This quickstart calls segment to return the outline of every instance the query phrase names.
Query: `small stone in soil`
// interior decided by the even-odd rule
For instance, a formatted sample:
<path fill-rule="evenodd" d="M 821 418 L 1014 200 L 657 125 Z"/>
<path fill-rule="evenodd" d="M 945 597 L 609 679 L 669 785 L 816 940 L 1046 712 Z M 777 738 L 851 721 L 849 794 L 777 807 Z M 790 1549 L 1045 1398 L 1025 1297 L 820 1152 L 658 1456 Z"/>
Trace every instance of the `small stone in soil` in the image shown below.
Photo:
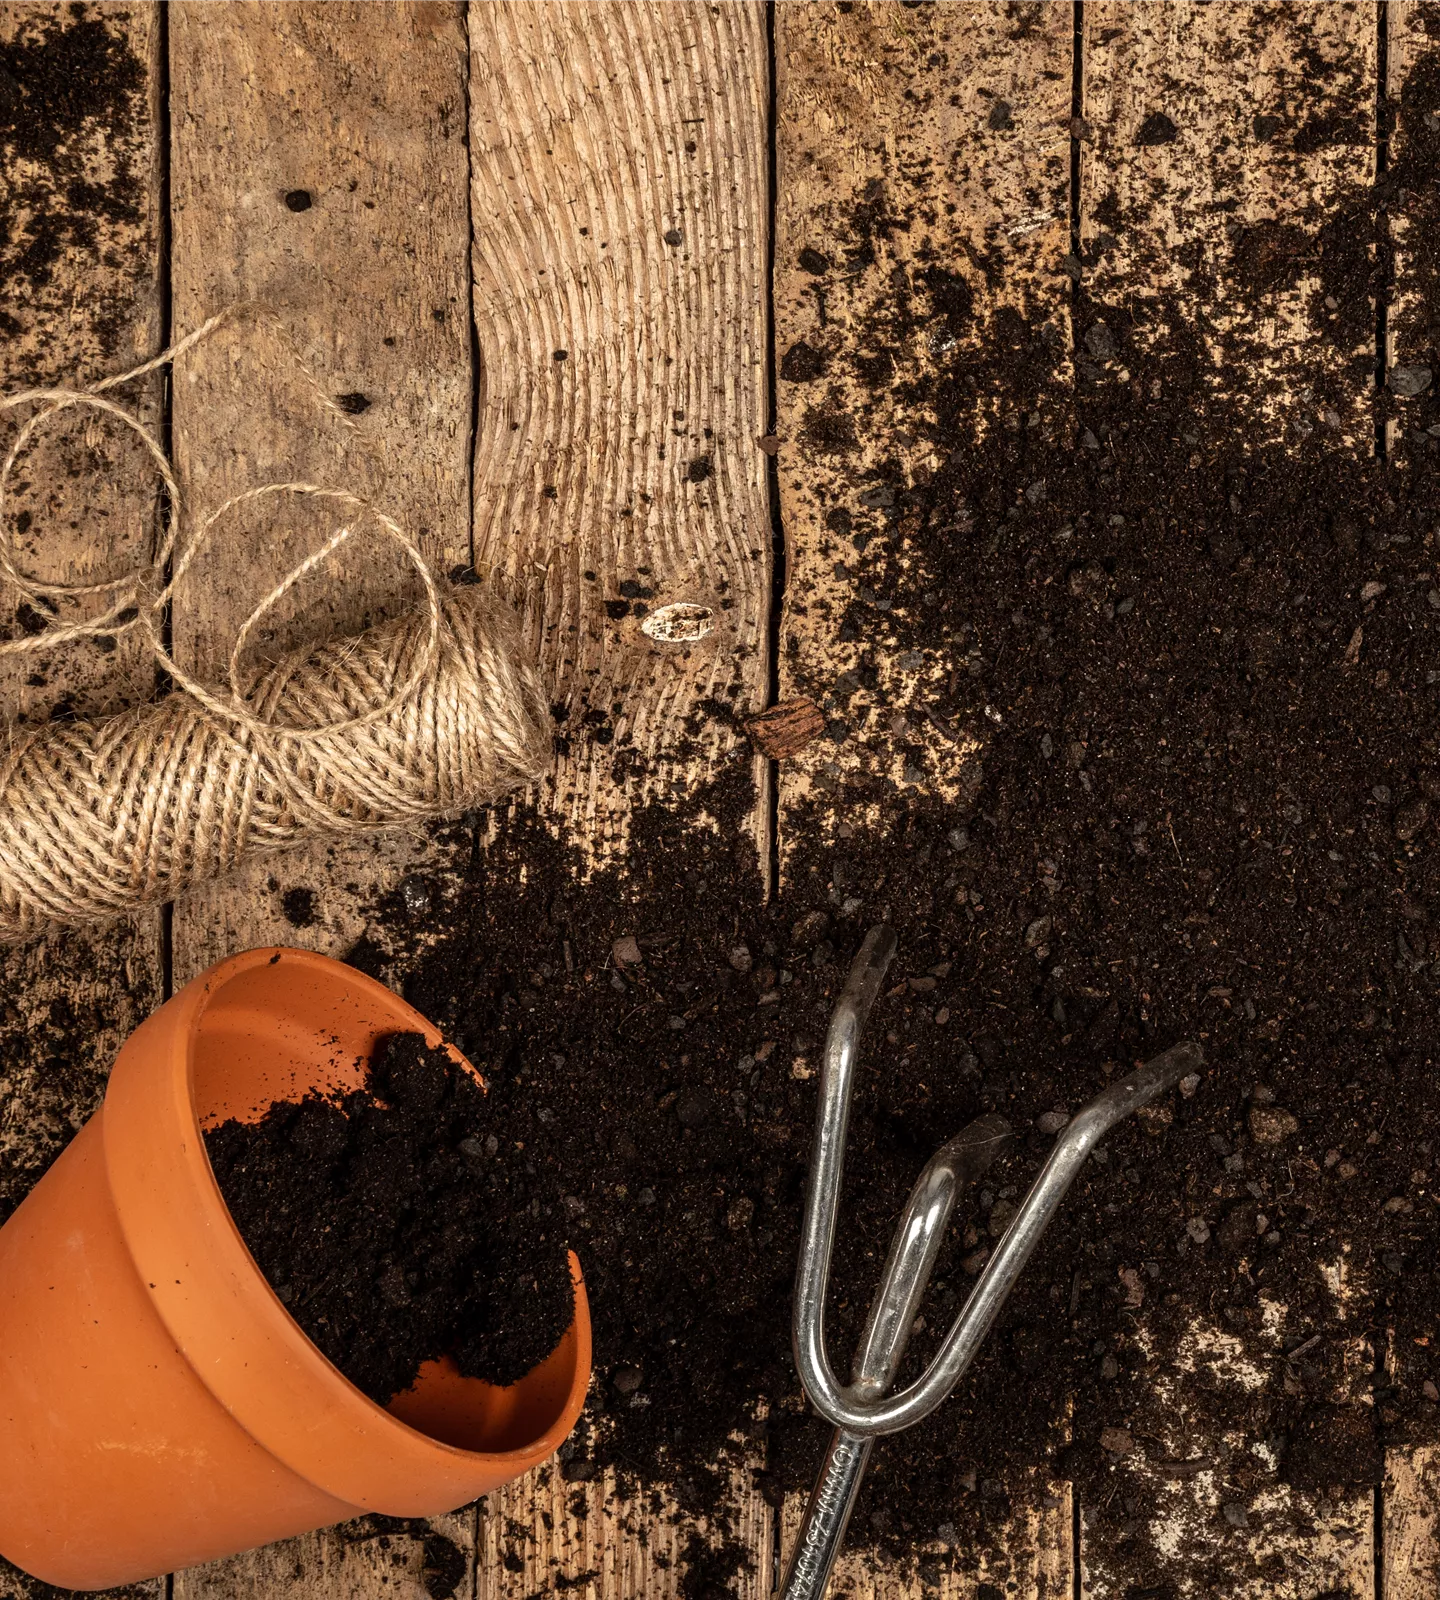
<path fill-rule="evenodd" d="M 1430 808 L 1427 800 L 1420 798 L 1402 807 L 1396 812 L 1393 825 L 1395 835 L 1401 842 L 1408 842 L 1414 839 L 1425 827 L 1429 819 Z"/>
<path fill-rule="evenodd" d="M 1251 1136 L 1259 1144 L 1273 1145 L 1282 1143 L 1298 1130 L 1298 1121 L 1292 1113 L 1282 1107 L 1270 1105 L 1252 1105 L 1247 1118 L 1247 1122 Z"/>

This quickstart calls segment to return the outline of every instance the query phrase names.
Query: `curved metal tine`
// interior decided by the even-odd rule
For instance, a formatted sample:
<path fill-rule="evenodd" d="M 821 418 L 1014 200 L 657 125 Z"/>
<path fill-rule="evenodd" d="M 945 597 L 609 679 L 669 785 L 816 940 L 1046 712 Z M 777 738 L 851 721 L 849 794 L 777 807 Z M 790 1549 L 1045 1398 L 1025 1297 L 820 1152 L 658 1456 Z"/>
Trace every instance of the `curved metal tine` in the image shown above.
<path fill-rule="evenodd" d="M 873 1299 L 848 1395 L 881 1396 L 893 1381 L 960 1189 L 978 1178 L 1013 1137 L 1006 1121 L 993 1114 L 978 1119 L 934 1153 L 913 1188 L 889 1251 L 879 1287 Z M 782 1600 L 820 1600 L 840 1551 L 875 1439 L 837 1429 L 833 1434 L 803 1518 L 780 1591 Z"/>
<path fill-rule="evenodd" d="M 933 1154 L 913 1187 L 903 1215 L 893 1237 L 881 1280 L 871 1305 L 847 1396 L 863 1400 L 883 1395 L 893 1383 L 960 1190 L 976 1181 L 1013 1140 L 1013 1130 L 1003 1118 L 989 1113 L 970 1124 Z"/>
<path fill-rule="evenodd" d="M 882 924 L 870 929 L 851 967 L 846 984 L 832 1014 L 821 1065 L 818 1111 L 808 1176 L 797 1271 L 793 1335 L 794 1356 L 802 1384 L 819 1411 L 834 1422 L 833 1408 L 840 1400 L 840 1391 L 825 1350 L 824 1318 L 855 1066 L 861 1034 L 897 945 L 895 933 Z"/>
<path fill-rule="evenodd" d="M 1062 1131 L 1050 1155 L 950 1329 L 941 1348 L 919 1379 L 895 1396 L 864 1400 L 837 1393 L 826 1397 L 829 1407 L 821 1406 L 816 1391 L 810 1390 L 812 1401 L 836 1426 L 864 1436 L 897 1432 L 925 1418 L 948 1395 L 968 1367 L 1045 1228 L 1088 1155 L 1118 1121 L 1156 1098 L 1205 1061 L 1202 1048 L 1184 1041 L 1115 1084 L 1081 1110 Z"/>

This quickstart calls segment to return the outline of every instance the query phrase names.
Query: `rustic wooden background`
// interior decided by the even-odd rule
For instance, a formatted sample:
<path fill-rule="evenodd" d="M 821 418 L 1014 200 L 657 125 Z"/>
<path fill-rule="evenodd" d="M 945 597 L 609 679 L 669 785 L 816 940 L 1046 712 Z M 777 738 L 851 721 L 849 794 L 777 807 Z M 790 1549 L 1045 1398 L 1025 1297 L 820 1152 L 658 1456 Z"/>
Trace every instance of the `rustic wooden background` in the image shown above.
<path fill-rule="evenodd" d="M 519 604 L 559 699 L 575 684 L 615 684 L 652 785 L 681 784 L 733 748 L 734 733 L 707 720 L 709 746 L 673 771 L 663 753 L 697 700 L 720 692 L 758 710 L 784 692 L 794 664 L 846 669 L 794 596 L 846 585 L 823 558 L 822 494 L 833 468 L 784 443 L 799 415 L 797 388 L 770 375 L 817 315 L 797 254 L 836 235 L 844 209 L 893 160 L 934 187 L 935 241 L 973 281 L 977 336 L 1007 306 L 1053 323 L 1073 346 L 1066 258 L 1093 233 L 1100 193 L 1146 194 L 1149 220 L 1104 257 L 1105 293 L 1158 297 L 1247 337 L 1252 357 L 1225 374 L 1257 437 L 1279 435 L 1284 394 L 1327 369 L 1347 450 L 1375 448 L 1374 389 L 1353 358 L 1308 325 L 1309 284 L 1249 302 L 1206 303 L 1173 246 L 1208 239 L 1228 209 L 1253 222 L 1285 213 L 1298 197 L 1373 179 L 1380 140 L 1260 159 L 1223 134 L 1304 78 L 1315 50 L 1331 65 L 1325 93 L 1377 109 L 1405 78 L 1440 1 L 975 0 L 918 7 L 905 1 L 479 0 L 54 4 L 0 4 L 0 41 L 41 20 L 99 16 L 144 65 L 139 125 L 87 132 L 86 169 L 101 184 L 124 158 L 143 194 L 61 255 L 44 293 L 9 292 L 0 383 L 96 376 L 149 354 L 233 300 L 263 300 L 329 392 L 372 398 L 350 429 L 313 414 L 282 344 L 262 327 L 205 349 L 172 392 L 155 382 L 141 398 L 168 427 L 196 510 L 272 476 L 348 477 L 382 498 L 442 566 L 472 561 Z M 41 1055 L 0 1082 L 0 1180 L 23 1187 L 95 1102 L 117 1039 L 176 985 L 225 952 L 278 939 L 343 953 L 370 893 L 430 848 L 418 839 L 323 853 L 311 865 L 322 917 L 304 931 L 284 923 L 258 872 L 113 933 L 4 956 L 0 980 L 7 1030 L 38 1027 L 57 1003 L 98 1019 L 94 1069 L 59 1093 Z M 1333 1594 L 1407 1600 L 1440 1594 L 1440 1474 L 1432 1453 L 1394 1454 L 1382 1490 L 1336 1505 L 1281 1489 L 1220 1547 L 1214 1483 L 1156 1478 L 1145 1514 L 1166 1524 L 1176 1550 L 1175 1594 L 1197 1593 L 1183 1552 L 1205 1549 L 1206 1593 L 1302 1600 Z M 516 1600 L 564 1591 L 580 1600 L 671 1600 L 683 1593 L 682 1530 L 648 1504 L 623 1504 L 612 1481 L 568 1485 L 549 1467 L 434 1525 L 464 1553 L 464 1600 Z M 848 1557 L 836 1591 L 862 1599 L 1121 1596 L 1114 1557 L 1064 1484 L 1039 1481 L 1010 1527 L 960 1572 L 903 1574 Z M 418 1600 L 438 1583 L 421 1535 L 371 1530 L 365 1539 L 324 1532 L 136 1588 L 156 1600 Z M 211 663 L 282 556 L 235 538 L 176 600 L 173 639 L 187 665 Z M 622 851 L 638 791 L 581 753 L 558 760 L 544 802 L 585 829 L 598 858 Z M 75 576 L 116 559 L 105 514 L 133 501 L 95 473 L 50 494 L 46 561 Z M 106 707 L 153 690 L 152 668 L 129 650 L 76 663 L 38 688 L 14 673 L 0 687 L 4 705 Z M 649 567 L 662 605 L 708 612 L 704 637 L 671 643 L 602 613 L 603 579 Z M 798 1504 L 779 1517 L 738 1477 L 729 1510 L 756 1558 L 737 1595 L 771 1595 Z M 807 752 L 782 772 L 756 759 L 760 857 L 782 871 L 788 816 L 823 774 Z M 854 337 L 900 246 L 884 239 L 829 309 L 831 339 Z M 338 626 L 354 624 L 389 581 L 356 556 L 326 591 Z M 1181 131 L 1161 148 L 1134 141 L 1159 85 Z M 676 463 L 710 454 L 704 493 L 678 493 Z M 867 458 L 905 458 L 906 442 L 880 429 L 862 444 Z M 974 249 L 1005 249 L 1002 284 L 972 273 Z M 135 466 L 121 445 L 87 434 L 121 481 Z M 0 1597 L 36 1593 L 18 1574 L 0 1574 Z M 17 195 L 31 175 L 16 161 L 0 182 Z M 618 526 L 604 507 L 644 506 Z"/>

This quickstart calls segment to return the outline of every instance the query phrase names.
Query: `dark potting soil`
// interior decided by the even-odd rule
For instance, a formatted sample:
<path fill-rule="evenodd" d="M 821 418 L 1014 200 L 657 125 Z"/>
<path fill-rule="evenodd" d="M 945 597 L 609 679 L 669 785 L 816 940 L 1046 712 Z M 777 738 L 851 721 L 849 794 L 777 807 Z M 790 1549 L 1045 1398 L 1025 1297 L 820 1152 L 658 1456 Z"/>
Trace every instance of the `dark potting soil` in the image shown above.
<path fill-rule="evenodd" d="M 100 263 L 106 223 L 138 224 L 144 218 L 145 186 L 139 168 L 148 160 L 144 64 L 99 8 L 74 4 L 25 16 L 8 40 L 0 43 L 0 147 L 11 178 L 0 193 L 0 274 L 16 310 L 46 308 L 56 264 L 68 253 Z M 110 355 L 132 310 L 128 300 L 135 287 L 122 272 L 115 290 L 104 275 L 98 276 L 89 318 L 101 359 Z M 12 312 L 0 308 L 0 332 L 18 335 L 23 325 Z M 65 361 L 64 340 L 37 352 L 41 373 L 48 358 Z"/>
<path fill-rule="evenodd" d="M 418 1033 L 383 1038 L 368 1066 L 365 1087 L 331 1100 L 319 1095 L 273 1104 L 257 1122 L 228 1121 L 205 1133 L 207 1150 L 227 1204 L 254 1258 L 294 1318 L 336 1367 L 371 1398 L 382 1404 L 413 1383 L 422 1363 L 449 1353 L 464 1374 L 507 1386 L 553 1351 L 573 1316 L 574 1300 L 566 1251 L 554 1228 L 537 1219 L 524 1149 L 496 1135 L 484 1088 Z"/>
<path fill-rule="evenodd" d="M 1433 390 L 1376 404 L 1400 423 L 1388 461 L 1327 443 L 1323 386 L 1297 397 L 1284 441 L 1257 445 L 1247 409 L 1226 395 L 1185 306 L 1075 296 L 1077 339 L 1104 323 L 1068 379 L 1064 346 L 1017 315 L 937 374 L 906 378 L 906 341 L 966 316 L 964 286 L 927 249 L 898 172 L 853 217 L 853 254 L 908 234 L 909 267 L 868 317 L 855 367 L 893 375 L 810 447 L 834 461 L 834 552 L 858 577 L 855 603 L 835 617 L 812 605 L 807 626 L 875 642 L 856 679 L 875 698 L 878 643 L 951 665 L 864 713 L 855 688 L 797 664 L 789 685 L 821 703 L 835 747 L 898 747 L 921 771 L 933 758 L 906 730 L 923 718 L 979 743 L 974 785 L 958 806 L 839 765 L 813 805 L 785 810 L 786 880 L 768 905 L 744 821 L 755 799 L 743 750 L 703 791 L 659 793 L 638 811 L 626 860 L 588 877 L 583 849 L 522 808 L 453 834 L 453 868 L 398 886 L 352 959 L 395 982 L 483 1067 L 508 1136 L 526 1141 L 547 1221 L 565 1227 L 588 1276 L 599 1374 L 589 1418 L 563 1453 L 572 1480 L 613 1464 L 632 1484 L 666 1484 L 687 1512 L 715 1511 L 726 1459 L 757 1458 L 768 1494 L 808 1485 L 826 1431 L 806 1410 L 789 1355 L 790 1296 L 820 1047 L 830 1009 L 865 928 L 885 918 L 901 938 L 893 983 L 874 1015 L 857 1092 L 831 1301 L 831 1355 L 842 1363 L 869 1301 L 903 1196 L 932 1149 L 982 1111 L 999 1110 L 1023 1133 L 1017 1149 L 963 1204 L 925 1306 L 910 1368 L 931 1352 L 1065 1116 L 1119 1073 L 1184 1036 L 1203 1040 L 1210 1064 L 1198 1087 L 1115 1132 L 1078 1180 L 965 1381 L 934 1418 L 878 1447 L 850 1539 L 896 1553 L 995 1538 L 1035 1467 L 1074 1481 L 1111 1573 L 1160 1594 L 1181 1563 L 1195 1582 L 1279 1482 L 1326 1504 L 1369 1491 L 1388 1443 L 1440 1439 L 1439 1099 L 1433 1026 L 1440 989 L 1440 651 L 1440 401 Z M 1407 157 L 1373 191 L 1339 193 L 1291 218 L 1306 248 L 1258 249 L 1241 229 L 1221 270 L 1242 302 L 1317 269 L 1347 337 L 1369 317 L 1391 209 L 1405 209 L 1414 246 L 1406 360 L 1437 369 L 1436 218 L 1433 62 L 1406 86 Z M 1154 1482 L 1213 1472 L 1224 1506 L 1176 1552 L 1149 1543 Z M 932 476 L 849 463 L 847 443 L 891 427 L 897 405 L 943 462 Z M 739 1547 L 692 1540 L 686 1594 L 724 1594 Z M 639 759 L 607 701 L 602 759 L 633 778 Z M 584 707 L 571 707 L 561 737 L 588 738 Z"/>
<path fill-rule="evenodd" d="M 1106 235 L 1079 255 L 1072 347 L 1016 312 L 972 333 L 971 290 L 927 244 L 926 198 L 896 169 L 848 217 L 846 250 L 806 245 L 798 261 L 834 306 L 885 248 L 901 267 L 846 351 L 783 352 L 780 381 L 817 386 L 802 448 L 833 463 L 830 552 L 856 576 L 855 604 L 806 625 L 874 645 L 856 677 L 868 694 L 882 647 L 947 661 L 871 715 L 856 688 L 798 668 L 788 685 L 819 700 L 836 750 L 893 741 L 922 770 L 933 757 L 905 731 L 923 718 L 979 742 L 975 784 L 962 806 L 840 771 L 816 807 L 786 809 L 786 881 L 767 905 L 743 822 L 755 799 L 743 751 L 701 792 L 662 794 L 638 811 L 626 861 L 587 878 L 585 851 L 524 809 L 450 831 L 451 866 L 396 886 L 352 959 L 400 987 L 486 1072 L 496 1149 L 525 1143 L 520 1202 L 582 1257 L 594 1317 L 597 1373 L 590 1414 L 561 1454 L 572 1481 L 612 1464 L 632 1486 L 666 1485 L 687 1512 L 716 1511 L 726 1455 L 758 1458 L 769 1495 L 808 1485 L 825 1431 L 806 1411 L 789 1355 L 790 1299 L 819 1044 L 846 966 L 867 925 L 888 918 L 901 936 L 894 981 L 873 1018 L 857 1092 L 831 1304 L 831 1355 L 844 1363 L 909 1184 L 935 1146 L 983 1110 L 1001 1110 L 1023 1134 L 1017 1149 L 963 1205 L 926 1302 L 911 1367 L 928 1355 L 1051 1141 L 1053 1124 L 1130 1065 L 1184 1036 L 1202 1038 L 1211 1064 L 1195 1091 L 1116 1131 L 1076 1184 L 962 1386 L 932 1420 L 878 1446 L 850 1542 L 899 1553 L 993 1537 L 1037 1466 L 1076 1482 L 1094 1544 L 1125 1555 L 1134 1591 L 1160 1593 L 1178 1561 L 1202 1588 L 1208 1551 L 1239 1530 L 1278 1480 L 1325 1499 L 1374 1484 L 1385 1445 L 1440 1440 L 1440 1213 L 1434 1197 L 1440 1133 L 1433 1022 L 1440 993 L 1440 754 L 1435 732 L 1440 610 L 1440 223 L 1434 181 L 1440 77 L 1432 57 L 1409 80 L 1400 110 L 1404 154 L 1374 189 L 1298 198 L 1293 216 L 1235 232 L 1215 271 L 1218 297 L 1248 307 L 1317 277 L 1312 325 L 1362 354 L 1390 276 L 1389 219 L 1405 216 L 1407 302 L 1392 311 L 1412 392 L 1380 392 L 1376 419 L 1397 425 L 1387 461 L 1328 443 L 1326 365 L 1303 392 L 1275 395 L 1293 421 L 1283 444 L 1256 446 L 1242 391 L 1253 352 L 1166 299 L 1091 292 Z M 1147 1542 L 1153 1482 L 1213 1471 L 1225 1502 L 1205 1540 L 1168 1554 Z M 643 764 L 611 705 L 572 708 L 561 734 L 638 779 Z M 897 432 L 900 417 L 942 463 L 929 477 L 857 460 L 854 445 Z M 744 1553 L 691 1538 L 686 1595 L 724 1593 Z M 1299 86 L 1257 139 L 1330 138 L 1301 117 Z M 843 359 L 871 386 L 868 400 L 831 399 L 825 377 Z M 915 340 L 959 351 L 915 378 L 904 353 Z M 1140 136 L 1163 144 L 1175 121 L 1158 108 Z M 1141 220 L 1110 209 L 1102 222 L 1116 237 Z M 286 909 L 316 914 L 307 888 Z M 1176 1416 L 1196 1445 L 1174 1448 Z"/>

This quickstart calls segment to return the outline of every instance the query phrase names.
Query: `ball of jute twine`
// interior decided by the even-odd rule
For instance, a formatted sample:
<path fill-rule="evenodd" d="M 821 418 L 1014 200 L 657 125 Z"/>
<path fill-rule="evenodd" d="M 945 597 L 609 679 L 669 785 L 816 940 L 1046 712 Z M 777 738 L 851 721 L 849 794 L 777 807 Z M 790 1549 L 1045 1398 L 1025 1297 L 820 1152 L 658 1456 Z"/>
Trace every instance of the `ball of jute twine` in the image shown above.
<path fill-rule="evenodd" d="M 45 631 L 0 642 L 0 655 L 35 654 L 78 639 L 138 630 L 175 689 L 163 699 L 104 718 L 8 727 L 0 771 L 0 942 L 20 943 L 58 925 L 92 923 L 117 917 L 230 872 L 244 856 L 310 840 L 394 828 L 475 808 L 538 776 L 549 755 L 549 717 L 537 673 L 523 655 L 513 614 L 480 587 L 452 588 L 435 577 L 412 540 L 391 518 L 353 492 L 305 482 L 268 483 L 234 496 L 201 520 L 193 538 L 181 545 L 182 498 L 170 461 L 149 428 L 104 393 L 174 361 L 225 323 L 257 308 L 231 307 L 149 362 L 85 389 L 38 388 L 0 398 L 0 412 L 34 405 L 0 467 L 0 573 L 46 621 Z M 155 559 L 136 571 L 94 585 L 51 584 L 19 570 L 10 533 L 7 495 L 16 463 L 46 422 L 76 407 L 99 411 L 135 432 L 166 487 L 169 504 Z M 184 671 L 163 644 L 163 622 L 174 591 L 217 522 L 242 504 L 289 494 L 338 508 L 347 521 L 261 600 L 237 632 L 225 686 L 201 683 Z M 425 608 L 362 632 L 292 652 L 271 666 L 246 667 L 243 652 L 262 617 L 367 521 L 400 549 L 421 582 Z M 87 600 L 101 609 L 82 620 L 61 621 L 58 606 Z"/>

